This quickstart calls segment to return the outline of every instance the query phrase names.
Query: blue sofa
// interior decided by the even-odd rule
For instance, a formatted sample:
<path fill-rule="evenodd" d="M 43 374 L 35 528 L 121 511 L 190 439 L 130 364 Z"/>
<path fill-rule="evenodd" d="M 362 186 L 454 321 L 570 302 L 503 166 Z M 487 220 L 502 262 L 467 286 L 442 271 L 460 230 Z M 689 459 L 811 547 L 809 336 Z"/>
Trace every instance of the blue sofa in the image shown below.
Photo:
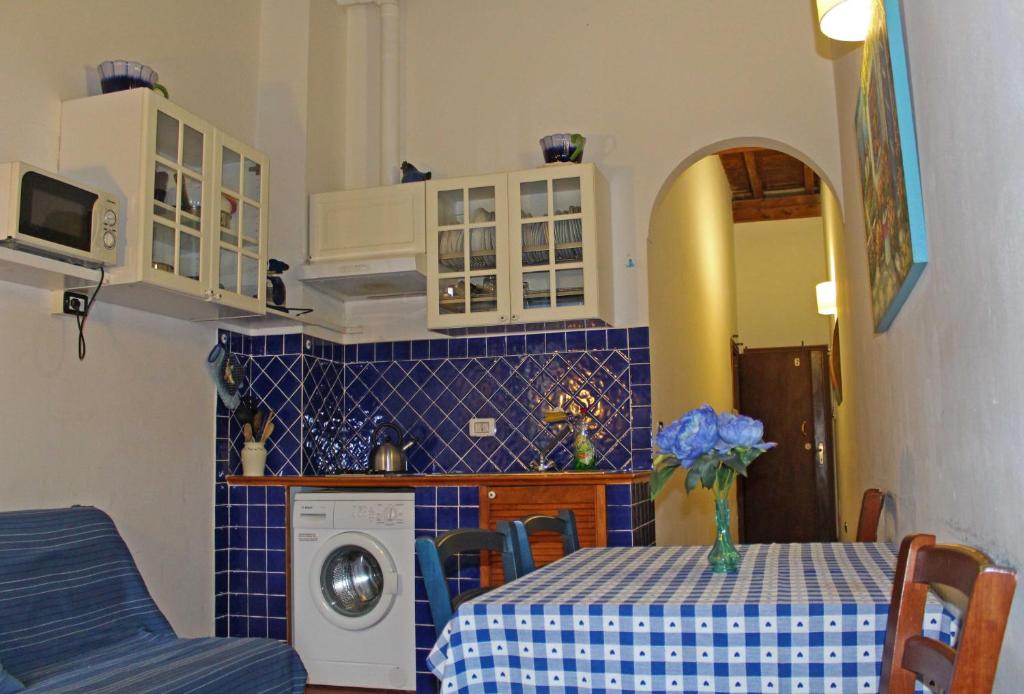
<path fill-rule="evenodd" d="M 90 506 L 65 509 L 0 513 L 0 694 L 19 692 L 104 692 L 124 694 L 192 692 L 302 694 L 307 676 L 298 656 L 287 644 L 267 639 L 229 638 L 178 639 L 148 592 L 129 551 L 108 515 Z"/>

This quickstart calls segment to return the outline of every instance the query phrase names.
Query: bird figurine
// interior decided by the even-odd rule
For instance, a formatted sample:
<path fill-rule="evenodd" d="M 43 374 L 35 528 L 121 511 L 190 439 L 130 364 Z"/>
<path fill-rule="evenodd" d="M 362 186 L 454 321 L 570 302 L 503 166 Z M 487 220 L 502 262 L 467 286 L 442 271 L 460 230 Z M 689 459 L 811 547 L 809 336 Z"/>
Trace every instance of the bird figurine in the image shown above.
<path fill-rule="evenodd" d="M 406 161 L 403 161 L 400 168 L 402 173 L 401 181 L 402 183 L 423 181 L 430 180 L 432 175 L 430 171 L 423 172 L 419 170 L 412 164 Z"/>

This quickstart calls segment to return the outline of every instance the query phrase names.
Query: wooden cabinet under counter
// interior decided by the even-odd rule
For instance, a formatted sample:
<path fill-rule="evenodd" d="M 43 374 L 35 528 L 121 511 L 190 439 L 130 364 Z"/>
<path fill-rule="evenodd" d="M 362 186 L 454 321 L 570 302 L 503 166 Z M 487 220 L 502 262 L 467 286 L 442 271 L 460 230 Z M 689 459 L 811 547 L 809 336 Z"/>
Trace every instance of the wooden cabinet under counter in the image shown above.
<path fill-rule="evenodd" d="M 581 547 L 607 546 L 606 507 L 605 486 L 598 484 L 565 484 L 539 486 L 527 484 L 515 486 L 501 486 L 481 485 L 480 490 L 480 525 L 493 530 L 499 521 L 519 519 L 531 515 L 556 515 L 560 509 L 570 509 L 574 513 Z M 545 532 L 536 534 L 529 539 L 536 566 L 541 567 L 563 556 L 562 539 L 557 534 Z M 485 586 L 499 585 L 504 582 L 501 557 L 492 552 L 490 557 L 481 562 L 481 584 Z"/>

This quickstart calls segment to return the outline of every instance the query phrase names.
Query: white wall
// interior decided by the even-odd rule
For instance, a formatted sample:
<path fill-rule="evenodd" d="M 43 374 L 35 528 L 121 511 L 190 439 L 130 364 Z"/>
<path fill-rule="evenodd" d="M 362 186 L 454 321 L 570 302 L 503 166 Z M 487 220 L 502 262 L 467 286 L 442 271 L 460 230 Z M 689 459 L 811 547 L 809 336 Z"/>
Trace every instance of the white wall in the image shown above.
<path fill-rule="evenodd" d="M 706 402 L 721 411 L 733 408 L 733 380 L 731 364 L 730 338 L 736 331 L 736 295 L 733 218 L 730 186 L 718 156 L 707 156 L 682 173 L 661 198 L 653 214 L 649 241 L 650 273 L 650 313 L 653 423 L 671 422 L 689 410 Z M 676 474 L 667 489 L 656 499 L 657 544 L 710 544 L 714 537 L 714 518 L 711 494 L 702 490 L 686 495 L 681 474 Z"/>
<path fill-rule="evenodd" d="M 622 2 L 618 0 L 479 2 L 475 0 L 404 2 L 402 157 L 443 177 L 525 168 L 542 164 L 537 139 L 551 132 L 578 131 L 589 137 L 584 159 L 597 162 L 611 183 L 617 321 L 624 326 L 647 323 L 647 236 L 655 198 L 683 160 L 712 144 L 732 138 L 758 136 L 790 144 L 833 181 L 840 176 L 834 119 L 835 107 L 831 61 L 817 53 L 813 4 L 805 0 L 777 0 L 767 4 L 731 0 Z M 630 255 L 638 261 L 635 268 L 625 266 Z"/>
<path fill-rule="evenodd" d="M 735 224 L 735 242 L 737 326 L 740 341 L 748 348 L 757 348 L 829 344 L 830 319 L 817 313 L 815 285 L 828 279 L 822 217 Z"/>
<path fill-rule="evenodd" d="M 895 496 L 897 533 L 934 532 L 941 541 L 963 542 L 981 547 L 998 561 L 1024 569 L 1024 541 L 1020 532 L 1020 501 L 1024 491 L 1024 426 L 1024 371 L 1020 366 L 1020 347 L 1024 334 L 1020 298 L 1024 289 L 1024 250 L 1019 189 L 1024 178 L 1024 140 L 1020 135 L 1020 113 L 1024 98 L 1024 50 L 1018 31 L 1024 24 L 1024 5 L 1009 2 L 943 3 L 909 0 L 904 5 L 928 237 L 929 265 L 887 333 L 872 335 L 858 162 L 853 119 L 859 79 L 860 49 L 838 57 L 835 68 L 844 187 L 848 292 L 840 298 L 839 324 L 853 326 L 851 342 L 843 341 L 844 377 L 850 364 L 855 372 L 848 397 L 855 413 L 858 458 L 846 468 L 851 478 L 843 494 L 844 514 L 854 517 L 855 491 L 879 485 Z M 1019 692 L 1024 676 L 1024 602 L 1019 589 L 1000 663 L 997 692 Z"/>
<path fill-rule="evenodd" d="M 212 633 L 213 390 L 204 368 L 205 356 L 215 337 L 214 329 L 98 303 L 87 325 L 88 356 L 84 363 L 77 362 L 73 322 L 50 314 L 47 294 L 0 281 L 0 359 L 3 389 L 0 401 L 0 479 L 0 510 L 51 507 L 75 503 L 96 505 L 110 512 L 127 541 L 156 600 L 180 634 L 191 636 Z M 93 66 L 107 58 L 137 59 L 156 68 L 175 101 L 249 143 L 255 139 L 259 4 L 243 0 L 120 1 L 116 0 L 3 0 L 0 11 L 0 161 L 19 159 L 55 170 L 57 166 L 60 102 L 85 95 Z"/>

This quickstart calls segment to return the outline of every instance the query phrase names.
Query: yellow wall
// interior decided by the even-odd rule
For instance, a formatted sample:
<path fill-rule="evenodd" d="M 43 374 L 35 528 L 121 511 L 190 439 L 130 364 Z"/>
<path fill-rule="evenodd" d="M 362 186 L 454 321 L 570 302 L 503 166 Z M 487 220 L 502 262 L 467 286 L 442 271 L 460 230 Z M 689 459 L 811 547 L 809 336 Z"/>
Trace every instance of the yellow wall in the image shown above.
<path fill-rule="evenodd" d="M 705 402 L 718 409 L 732 409 L 732 380 L 730 340 L 736 329 L 733 226 L 730 187 L 717 156 L 705 157 L 682 173 L 672 184 L 654 209 L 648 243 L 653 415 L 655 427 L 659 421 L 670 422 L 688 410 Z M 669 488 L 656 500 L 657 544 L 710 544 L 714 534 L 712 499 L 709 493 L 700 490 L 687 498 L 682 486 L 683 475 L 677 474 Z"/>
<path fill-rule="evenodd" d="M 840 345 L 842 386 L 842 402 L 833 408 L 834 436 L 839 523 L 842 540 L 852 540 L 855 535 L 861 499 L 864 489 L 857 467 L 859 459 L 856 418 L 856 404 L 859 399 L 859 377 L 851 354 L 854 338 L 853 329 L 865 330 L 850 320 L 849 277 L 844 241 L 845 237 L 844 223 L 839 202 L 831 190 L 826 189 L 821 192 L 826 251 L 826 261 L 829 278 L 837 284 L 837 319 L 840 324 Z M 879 533 L 880 539 L 893 540 L 890 523 L 884 516 Z M 830 329 L 835 323 L 829 318 Z"/>
<path fill-rule="evenodd" d="M 822 218 L 801 219 L 736 224 L 735 229 L 735 247 L 737 322 L 739 339 L 747 348 L 778 347 L 805 344 L 828 344 L 830 319 L 817 313 L 814 285 L 827 279 L 827 273 Z"/>

